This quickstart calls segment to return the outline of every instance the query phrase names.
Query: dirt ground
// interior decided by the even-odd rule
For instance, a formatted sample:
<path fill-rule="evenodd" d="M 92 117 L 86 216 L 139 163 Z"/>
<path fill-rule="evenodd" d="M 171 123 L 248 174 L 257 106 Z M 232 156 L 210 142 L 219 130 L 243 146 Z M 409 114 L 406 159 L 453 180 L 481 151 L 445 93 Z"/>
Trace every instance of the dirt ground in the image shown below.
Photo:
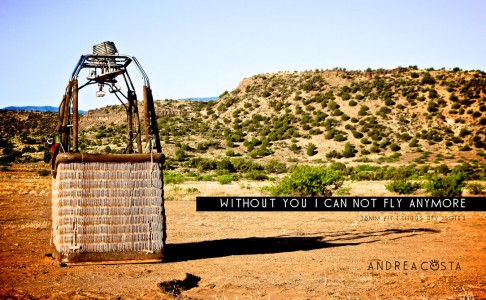
<path fill-rule="evenodd" d="M 196 212 L 195 194 L 210 196 L 211 184 L 197 183 L 190 189 L 186 186 L 167 186 L 166 192 L 167 235 L 166 262 L 157 264 L 100 265 L 61 267 L 52 259 L 50 245 L 50 176 L 42 177 L 33 172 L 15 170 L 0 173 L 0 298 L 47 299 L 276 299 L 486 299 L 486 213 L 435 213 L 265 212 L 252 213 L 232 212 Z M 250 183 L 237 183 L 223 188 L 213 185 L 216 194 L 254 195 L 258 190 Z M 435 267 L 431 260 L 439 261 L 439 267 Z"/>

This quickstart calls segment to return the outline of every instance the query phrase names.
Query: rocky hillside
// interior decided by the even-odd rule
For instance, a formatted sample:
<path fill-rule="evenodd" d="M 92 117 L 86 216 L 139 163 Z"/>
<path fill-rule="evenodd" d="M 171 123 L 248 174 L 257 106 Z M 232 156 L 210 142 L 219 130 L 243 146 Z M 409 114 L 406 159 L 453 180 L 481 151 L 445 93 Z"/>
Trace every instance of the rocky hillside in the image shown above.
<path fill-rule="evenodd" d="M 418 70 L 414 67 L 389 70 L 370 70 L 363 72 L 336 70 L 262 74 L 243 80 L 235 90 L 223 93 L 217 102 L 208 102 L 205 107 L 197 106 L 197 111 L 186 109 L 184 116 L 161 118 L 159 122 L 162 133 L 166 138 L 168 152 L 178 149 L 170 144 L 178 142 L 196 150 L 194 155 L 239 155 L 257 158 L 307 162 L 332 160 L 353 161 L 380 160 L 408 163 L 426 155 L 439 156 L 439 161 L 448 157 L 451 163 L 464 157 L 481 160 L 486 141 L 486 73 L 479 71 Z M 171 106 L 171 103 L 161 102 L 160 107 Z"/>
<path fill-rule="evenodd" d="M 206 102 L 183 100 L 155 101 L 164 152 L 173 159 L 175 165 L 190 167 L 190 161 L 200 157 L 218 157 L 239 156 L 266 161 L 272 160 L 308 163 L 336 160 L 344 162 L 390 162 L 397 163 L 424 162 L 424 157 L 432 157 L 435 162 L 453 163 L 458 161 L 469 160 L 483 161 L 486 141 L 486 74 L 480 71 L 418 69 L 414 67 L 387 70 L 348 71 L 341 69 L 298 72 L 284 72 L 256 75 L 243 80 L 237 88 L 232 91 L 223 93 L 218 100 Z M 122 106 L 111 106 L 87 112 L 81 119 L 81 147 L 85 152 L 122 152 L 126 143 L 125 130 L 125 114 Z M 7 127 L 7 123 L 20 116 L 2 112 L 2 123 L 0 129 L 2 136 L 7 137 L 44 134 L 37 125 Z M 58 120 L 49 114 L 48 118 Z"/>

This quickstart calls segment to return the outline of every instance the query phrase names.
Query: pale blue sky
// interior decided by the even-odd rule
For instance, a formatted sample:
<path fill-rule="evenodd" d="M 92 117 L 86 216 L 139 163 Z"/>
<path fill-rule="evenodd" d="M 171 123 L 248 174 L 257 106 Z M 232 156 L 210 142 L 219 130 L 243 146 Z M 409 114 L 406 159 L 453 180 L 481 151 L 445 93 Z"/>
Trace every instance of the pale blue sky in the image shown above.
<path fill-rule="evenodd" d="M 476 69 L 486 70 L 486 0 L 437 1 L 417 0 L 392 1 L 258 0 L 106 1 L 0 0 L 0 55 L 2 62 L 0 72 L 0 107 L 32 105 L 58 105 L 68 80 L 81 54 L 91 54 L 92 45 L 105 41 L 114 41 L 120 53 L 136 56 L 149 76 L 155 99 L 217 96 L 226 90 L 233 90 L 242 79 L 260 73 L 341 67 L 349 69 L 386 68 L 414 65 L 420 67 Z M 82 91 L 79 107 L 86 109 L 118 103 L 114 97 L 96 98 L 93 91 Z M 130 71 L 136 82 L 141 83 L 135 70 Z"/>

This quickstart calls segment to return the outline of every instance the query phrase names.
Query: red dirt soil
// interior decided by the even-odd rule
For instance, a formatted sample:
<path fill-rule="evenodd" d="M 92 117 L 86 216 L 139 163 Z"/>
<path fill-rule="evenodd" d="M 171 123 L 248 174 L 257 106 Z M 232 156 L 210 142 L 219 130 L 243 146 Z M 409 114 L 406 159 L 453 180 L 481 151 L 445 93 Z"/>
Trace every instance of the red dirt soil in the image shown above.
<path fill-rule="evenodd" d="M 439 299 L 486 299 L 486 213 L 442 213 L 280 212 L 251 213 L 247 212 L 196 212 L 196 201 L 166 201 L 168 235 L 166 251 L 167 262 L 155 264 L 97 265 L 62 267 L 51 258 L 50 237 L 50 177 L 41 177 L 32 172 L 17 172 L 6 176 L 2 172 L 0 196 L 0 298 L 43 299 L 174 299 Z M 430 260 L 438 260 L 441 265 L 440 270 L 433 270 Z M 169 292 L 166 287 L 175 283 L 181 284 Z M 377 270 L 379 263 L 384 263 L 384 270 Z M 387 261 L 393 267 L 386 271 Z"/>

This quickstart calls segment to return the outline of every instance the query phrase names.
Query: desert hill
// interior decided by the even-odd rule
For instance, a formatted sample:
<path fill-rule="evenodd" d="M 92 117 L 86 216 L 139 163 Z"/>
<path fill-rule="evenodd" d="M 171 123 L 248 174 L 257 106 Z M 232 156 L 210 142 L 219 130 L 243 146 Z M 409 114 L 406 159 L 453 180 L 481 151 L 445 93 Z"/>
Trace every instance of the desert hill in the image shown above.
<path fill-rule="evenodd" d="M 173 161 L 176 166 L 190 167 L 190 160 L 198 157 L 215 158 L 238 156 L 265 161 L 297 162 L 308 163 L 338 160 L 344 162 L 381 162 L 409 163 L 430 156 L 446 163 L 470 159 L 483 162 L 486 139 L 486 74 L 481 71 L 419 69 L 414 66 L 389 70 L 348 71 L 341 69 L 261 74 L 244 79 L 234 91 L 226 91 L 215 101 L 168 100 L 156 101 L 156 110 L 164 151 Z M 81 117 L 81 130 L 80 139 L 81 149 L 90 152 L 122 152 L 126 142 L 124 109 L 120 104 L 89 111 Z M 39 141 L 56 126 L 57 118 L 53 113 L 15 112 L 1 111 L 0 133 L 4 139 L 13 139 L 20 150 L 23 146 L 21 137 L 32 137 Z"/>
<path fill-rule="evenodd" d="M 287 72 L 255 75 L 242 81 L 237 88 L 230 92 L 224 92 L 217 101 L 193 105 L 182 110 L 184 115 L 161 117 L 159 123 L 162 135 L 168 136 L 166 148 L 169 152 L 178 150 L 171 143 L 186 144 L 199 155 L 221 156 L 234 154 L 254 158 L 304 162 L 323 161 L 338 159 L 345 161 L 385 159 L 407 163 L 411 158 L 418 159 L 430 152 L 433 156 L 448 157 L 452 160 L 459 160 L 463 157 L 481 159 L 486 139 L 486 76 L 482 71 L 440 70 L 421 70 L 411 67 L 391 70 L 346 71 L 341 69 L 321 71 Z M 173 103 L 161 101 L 158 108 L 177 107 Z M 217 143 L 217 147 L 208 147 L 204 144 Z"/>

